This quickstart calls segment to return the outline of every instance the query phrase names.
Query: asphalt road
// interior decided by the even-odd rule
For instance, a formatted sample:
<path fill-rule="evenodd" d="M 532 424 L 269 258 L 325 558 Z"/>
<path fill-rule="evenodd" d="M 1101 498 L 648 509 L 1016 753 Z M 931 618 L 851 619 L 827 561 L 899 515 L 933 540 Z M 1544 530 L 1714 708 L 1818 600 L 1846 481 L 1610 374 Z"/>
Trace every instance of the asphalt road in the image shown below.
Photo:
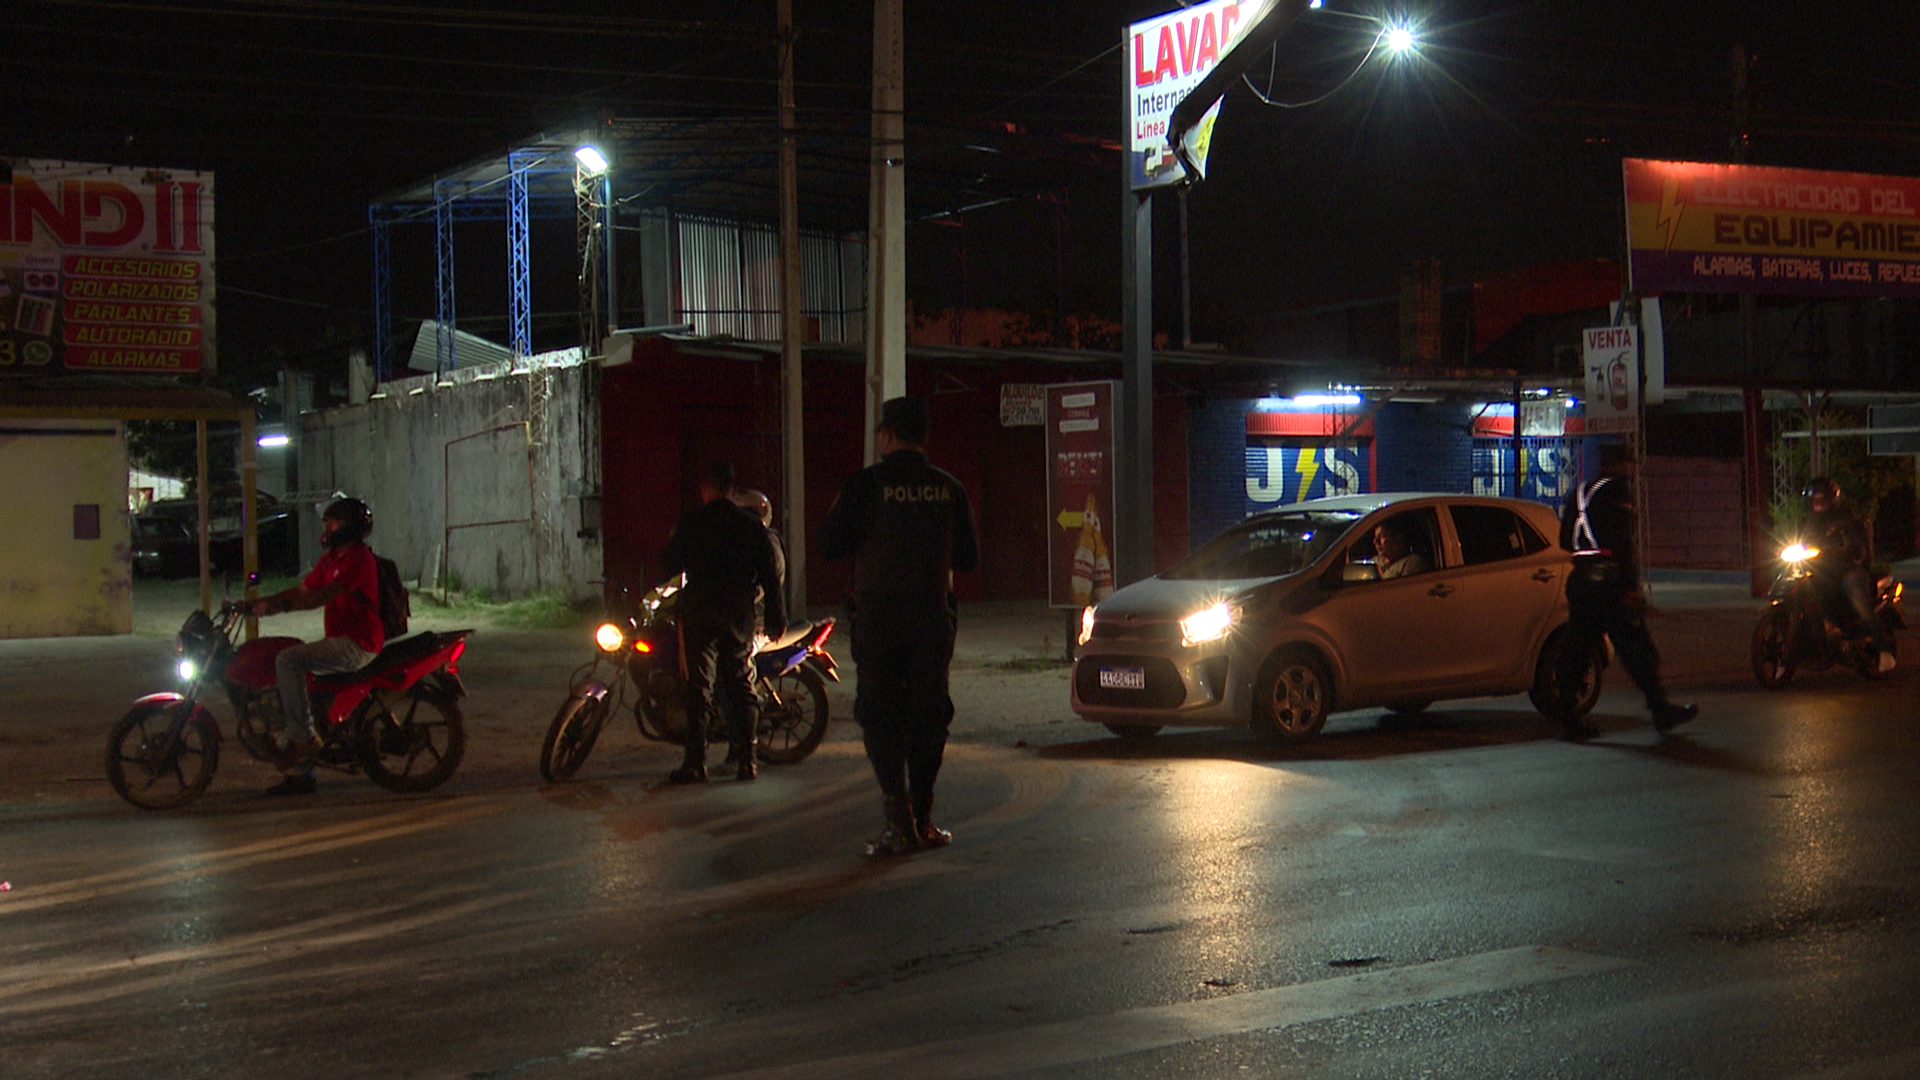
<path fill-rule="evenodd" d="M 405 798 L 341 777 L 307 800 L 266 801 L 234 752 L 204 801 L 185 813 L 138 813 L 83 776 L 11 791 L 0 818 L 0 1066 L 11 1077 L 834 1077 L 1709 1077 L 1853 1079 L 1920 1075 L 1910 999 L 1920 983 L 1920 720 L 1909 667 L 1873 684 L 1846 673 L 1804 677 L 1783 694 L 1756 690 L 1734 661 L 1746 607 L 1684 609 L 1654 623 L 1681 691 L 1703 703 L 1703 718 L 1662 740 L 1615 676 L 1597 714 L 1606 735 L 1586 745 L 1560 743 L 1519 698 L 1452 703 L 1408 723 L 1374 712 L 1337 715 L 1324 738 L 1297 748 L 1258 747 L 1237 732 L 1191 731 L 1125 744 L 1068 714 L 1055 625 L 1035 613 L 981 612 L 955 674 L 962 715 L 941 786 L 941 819 L 957 833 L 954 847 L 898 860 L 863 860 L 858 843 L 878 827 L 877 800 L 851 725 L 840 724 L 819 754 L 748 784 L 662 787 L 676 752 L 614 729 L 573 784 L 540 786 L 532 757 L 573 647 L 563 633 L 482 631 L 469 657 L 476 755 L 441 792 Z M 6 771 L 96 738 L 163 650 L 115 638 L 131 658 L 122 672 L 101 667 L 104 643 L 65 643 L 36 663 L 0 642 Z M 80 666 L 98 673 L 74 694 L 113 708 L 89 715 L 35 698 L 36 722 L 18 719 L 22 680 Z"/>

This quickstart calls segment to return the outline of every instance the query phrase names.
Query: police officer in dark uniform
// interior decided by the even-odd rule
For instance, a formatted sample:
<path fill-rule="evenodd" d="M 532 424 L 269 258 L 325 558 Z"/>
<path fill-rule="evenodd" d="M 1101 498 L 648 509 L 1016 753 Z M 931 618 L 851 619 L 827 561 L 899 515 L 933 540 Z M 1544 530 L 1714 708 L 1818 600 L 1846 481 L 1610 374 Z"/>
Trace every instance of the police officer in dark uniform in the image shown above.
<path fill-rule="evenodd" d="M 1575 555 L 1566 588 L 1570 620 L 1556 668 L 1563 736 L 1576 742 L 1599 733 L 1572 712 L 1573 691 L 1606 638 L 1611 638 L 1619 658 L 1644 695 L 1656 728 L 1663 733 L 1699 714 L 1697 705 L 1672 703 L 1659 681 L 1659 656 L 1643 621 L 1646 607 L 1636 552 L 1636 527 L 1633 483 L 1635 460 L 1631 446 L 1612 444 L 1601 447 L 1601 475 L 1593 482 L 1579 486 L 1568 498 L 1562 513 L 1560 543 Z"/>
<path fill-rule="evenodd" d="M 850 477 L 820 528 L 819 553 L 826 558 L 854 557 L 852 648 L 858 671 L 855 713 L 883 798 L 887 828 L 867 849 L 869 855 L 888 855 L 944 846 L 952 836 L 932 823 L 933 792 L 954 710 L 947 681 L 957 625 L 957 601 L 952 590 L 952 573 L 974 570 L 979 558 L 971 503 L 958 479 L 931 464 L 923 449 L 930 425 L 926 400 L 905 396 L 884 401 L 878 437 L 882 460 Z"/>
<path fill-rule="evenodd" d="M 681 516 L 663 553 L 663 571 L 668 577 L 685 572 L 686 582 L 676 602 L 675 615 L 681 632 L 687 719 L 684 763 L 668 777 L 673 784 L 705 782 L 706 734 L 713 711 L 716 686 L 728 699 L 729 733 L 738 780 L 752 780 L 758 774 L 753 747 L 760 705 L 753 686 L 751 655 L 757 603 L 763 608 L 766 633 L 775 637 L 785 628 L 785 599 L 767 534 L 757 517 L 733 502 L 734 474 L 730 462 L 715 462 L 700 487 L 703 505 Z"/>

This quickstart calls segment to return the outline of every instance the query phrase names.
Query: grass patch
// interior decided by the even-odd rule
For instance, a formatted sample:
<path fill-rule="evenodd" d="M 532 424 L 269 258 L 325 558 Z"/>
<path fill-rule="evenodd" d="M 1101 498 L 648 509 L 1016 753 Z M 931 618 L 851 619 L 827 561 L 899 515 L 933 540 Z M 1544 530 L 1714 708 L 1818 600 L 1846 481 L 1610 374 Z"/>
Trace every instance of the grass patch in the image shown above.
<path fill-rule="evenodd" d="M 598 617 L 600 605 L 596 599 L 575 604 L 558 593 L 544 593 L 518 599 L 500 600 L 482 591 L 449 592 L 444 601 L 439 591 L 416 590 L 411 593 L 411 602 L 415 615 L 432 614 L 458 616 L 500 627 L 523 629 L 564 629 L 582 626 Z"/>
<path fill-rule="evenodd" d="M 1033 656 L 1015 658 L 998 662 L 992 665 L 994 669 L 1025 673 L 1057 670 L 1071 666 L 1073 661 L 1069 658 L 1057 656 Z"/>

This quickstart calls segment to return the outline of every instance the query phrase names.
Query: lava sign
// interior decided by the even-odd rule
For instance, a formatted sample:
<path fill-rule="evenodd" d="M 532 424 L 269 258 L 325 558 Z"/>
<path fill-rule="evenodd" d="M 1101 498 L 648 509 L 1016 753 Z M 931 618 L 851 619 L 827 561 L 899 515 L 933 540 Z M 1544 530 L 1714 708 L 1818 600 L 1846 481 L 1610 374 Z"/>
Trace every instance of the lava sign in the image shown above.
<path fill-rule="evenodd" d="M 1178 184 L 1190 178 L 1168 139 L 1169 122 L 1176 107 L 1273 6 L 1274 0 L 1213 0 L 1129 26 L 1126 45 L 1129 55 L 1130 120 L 1129 155 L 1134 190 Z M 1220 106 L 1217 101 L 1183 138 L 1188 158 L 1204 177 L 1208 146 Z"/>

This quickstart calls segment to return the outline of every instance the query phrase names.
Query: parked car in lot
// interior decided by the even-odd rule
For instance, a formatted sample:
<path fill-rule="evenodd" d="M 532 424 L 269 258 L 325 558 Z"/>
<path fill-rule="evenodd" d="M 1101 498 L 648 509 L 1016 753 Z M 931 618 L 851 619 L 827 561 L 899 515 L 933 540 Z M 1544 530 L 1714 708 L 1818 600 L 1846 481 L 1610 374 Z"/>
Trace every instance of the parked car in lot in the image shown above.
<path fill-rule="evenodd" d="M 1151 735 L 1166 726 L 1248 726 L 1265 738 L 1288 741 L 1314 737 L 1333 712 L 1381 706 L 1413 714 L 1440 700 L 1526 692 L 1543 712 L 1555 702 L 1552 674 L 1567 618 L 1564 590 L 1571 555 L 1557 544 L 1558 519 L 1549 507 L 1526 501 L 1457 495 L 1404 493 L 1343 496 L 1294 504 L 1250 517 L 1209 540 L 1177 565 L 1152 578 L 1128 585 L 1085 611 L 1071 679 L 1072 708 L 1080 716 L 1128 737 Z M 1382 580 L 1376 565 L 1374 531 L 1381 525 L 1399 529 L 1425 569 Z M 1605 656 L 1596 656 L 1584 683 L 1572 692 L 1579 715 L 1592 709 Z"/>
<path fill-rule="evenodd" d="M 158 514 L 137 514 L 131 520 L 131 558 L 133 571 L 136 575 L 170 578 L 196 575 L 198 571 L 198 547 L 195 535 L 191 527 L 174 517 Z"/>

